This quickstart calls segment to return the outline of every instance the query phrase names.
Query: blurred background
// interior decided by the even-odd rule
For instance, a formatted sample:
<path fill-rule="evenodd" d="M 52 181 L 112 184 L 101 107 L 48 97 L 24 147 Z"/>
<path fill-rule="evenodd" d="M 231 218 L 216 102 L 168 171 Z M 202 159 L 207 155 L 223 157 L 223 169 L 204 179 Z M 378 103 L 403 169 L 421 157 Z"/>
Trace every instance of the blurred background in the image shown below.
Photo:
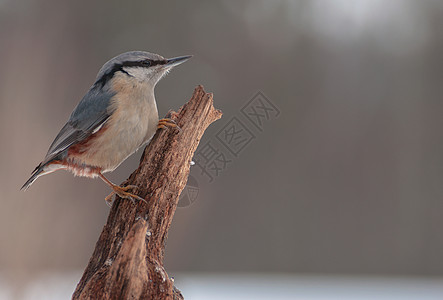
<path fill-rule="evenodd" d="M 186 103 L 198 83 L 214 94 L 215 106 L 224 112 L 224 116 L 207 130 L 196 155 L 209 147 L 226 160 L 221 170 L 213 168 L 221 159 L 192 167 L 190 185 L 172 224 L 166 251 L 166 268 L 187 299 L 205 299 L 204 293 L 216 290 L 231 299 L 270 294 L 274 298 L 323 299 L 393 299 L 403 293 L 402 299 L 443 299 L 443 137 L 441 130 L 443 123 L 443 2 L 406 0 L 192 1 L 155 2 L 23 0 L 0 0 L 0 204 L 0 299 L 62 299 L 70 296 L 88 261 L 109 212 L 104 200 L 110 189 L 100 181 L 75 177 L 63 171 L 42 177 L 26 192 L 19 191 L 78 102 L 93 82 L 100 67 L 110 58 L 128 50 L 144 50 L 170 57 L 193 54 L 193 58 L 173 71 L 157 85 L 156 94 L 160 117 Z M 138 166 L 140 150 L 108 177 L 115 182 L 122 182 Z M 241 132 L 234 145 L 225 139 L 232 128 Z"/>

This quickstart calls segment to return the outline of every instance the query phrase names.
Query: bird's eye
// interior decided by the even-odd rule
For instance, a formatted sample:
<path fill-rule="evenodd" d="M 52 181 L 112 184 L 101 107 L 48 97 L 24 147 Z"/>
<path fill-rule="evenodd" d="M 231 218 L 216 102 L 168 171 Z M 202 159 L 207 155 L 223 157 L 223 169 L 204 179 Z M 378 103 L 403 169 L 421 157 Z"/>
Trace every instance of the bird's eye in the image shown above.
<path fill-rule="evenodd" d="M 144 60 L 143 62 L 142 60 L 142 65 L 145 67 L 149 67 L 151 65 L 151 61 L 149 60 Z"/>

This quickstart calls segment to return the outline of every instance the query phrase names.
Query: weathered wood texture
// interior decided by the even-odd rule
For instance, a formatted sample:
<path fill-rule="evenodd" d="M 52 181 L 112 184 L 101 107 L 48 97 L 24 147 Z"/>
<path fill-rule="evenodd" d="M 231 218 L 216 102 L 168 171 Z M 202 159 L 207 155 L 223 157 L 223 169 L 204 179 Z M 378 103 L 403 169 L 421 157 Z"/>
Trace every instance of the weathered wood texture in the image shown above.
<path fill-rule="evenodd" d="M 169 128 L 159 130 L 145 149 L 138 168 L 123 184 L 139 186 L 134 192 L 148 201 L 134 204 L 130 200 L 117 198 L 114 203 L 89 263 L 73 295 L 73 299 L 184 299 L 180 292 L 175 288 L 172 281 L 168 276 L 163 266 L 164 252 L 168 231 L 176 209 L 180 194 L 186 184 L 190 169 L 190 162 L 204 132 L 209 125 L 221 117 L 222 113 L 213 107 L 212 94 L 204 92 L 203 87 L 198 86 L 189 102 L 182 107 L 178 113 L 171 113 L 171 118 L 177 122 L 181 129 Z"/>

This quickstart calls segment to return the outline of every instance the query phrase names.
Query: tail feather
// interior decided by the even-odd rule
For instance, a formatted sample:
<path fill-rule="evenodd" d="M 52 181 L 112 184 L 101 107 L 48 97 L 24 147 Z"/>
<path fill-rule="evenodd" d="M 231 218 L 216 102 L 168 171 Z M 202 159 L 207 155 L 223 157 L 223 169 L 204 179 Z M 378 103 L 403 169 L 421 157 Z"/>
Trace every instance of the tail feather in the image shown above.
<path fill-rule="evenodd" d="M 44 166 L 39 165 L 33 172 L 31 176 L 25 183 L 21 188 L 20 190 L 22 190 L 26 191 L 29 187 L 39 176 L 44 175 L 45 174 L 41 174 L 44 170 Z"/>

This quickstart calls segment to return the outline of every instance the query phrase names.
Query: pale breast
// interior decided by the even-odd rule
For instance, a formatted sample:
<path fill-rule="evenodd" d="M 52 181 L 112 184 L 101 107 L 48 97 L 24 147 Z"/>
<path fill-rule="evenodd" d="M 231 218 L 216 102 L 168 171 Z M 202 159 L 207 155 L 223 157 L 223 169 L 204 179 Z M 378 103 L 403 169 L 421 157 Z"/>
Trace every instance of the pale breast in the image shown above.
<path fill-rule="evenodd" d="M 114 112 L 104 126 L 103 133 L 94 138 L 89 145 L 88 150 L 74 159 L 79 163 L 102 168 L 103 172 L 111 171 L 118 167 L 126 158 L 132 154 L 155 134 L 158 122 L 158 114 L 154 96 L 153 90 L 142 86 L 123 84 L 120 89 L 118 82 L 114 85 L 117 92 L 111 102 L 114 107 Z"/>

